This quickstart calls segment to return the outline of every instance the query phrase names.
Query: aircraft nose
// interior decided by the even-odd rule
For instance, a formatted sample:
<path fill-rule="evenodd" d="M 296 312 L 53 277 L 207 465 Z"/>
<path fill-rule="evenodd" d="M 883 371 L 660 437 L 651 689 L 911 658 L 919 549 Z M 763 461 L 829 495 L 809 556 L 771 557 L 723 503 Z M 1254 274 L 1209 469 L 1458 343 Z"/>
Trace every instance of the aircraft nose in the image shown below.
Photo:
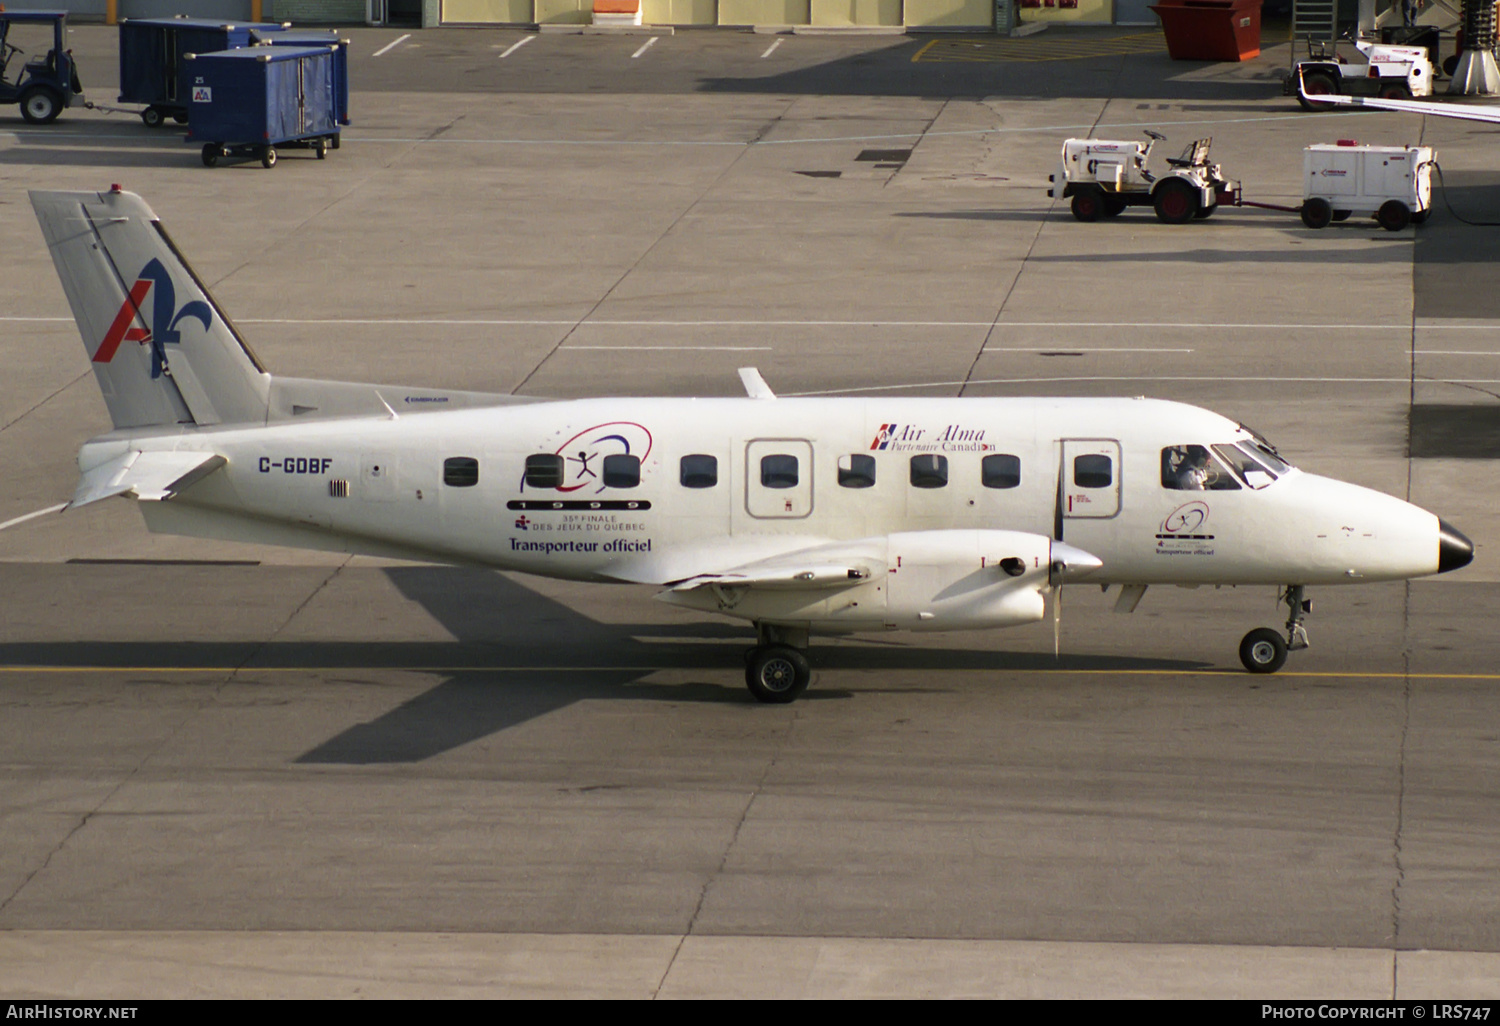
<path fill-rule="evenodd" d="M 1442 573 L 1464 567 L 1472 561 L 1474 548 L 1470 539 L 1440 518 L 1439 523 L 1439 553 L 1438 572 Z"/>

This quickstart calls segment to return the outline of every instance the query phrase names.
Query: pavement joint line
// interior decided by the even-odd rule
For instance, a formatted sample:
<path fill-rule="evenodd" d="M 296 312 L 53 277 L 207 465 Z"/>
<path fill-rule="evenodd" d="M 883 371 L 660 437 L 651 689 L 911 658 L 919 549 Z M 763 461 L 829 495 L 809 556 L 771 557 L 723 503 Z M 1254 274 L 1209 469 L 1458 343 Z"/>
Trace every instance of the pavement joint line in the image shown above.
<path fill-rule="evenodd" d="M 664 665 L 640 666 L 619 664 L 599 666 L 505 666 L 483 665 L 429 666 L 355 665 L 287 666 L 236 666 L 161 667 L 139 666 L 48 666 L 0 665 L 0 673 L 146 673 L 175 674 L 228 672 L 249 676 L 259 673 L 352 672 L 391 671 L 421 673 L 513 673 L 652 672 L 701 668 Z M 939 667 L 924 667 L 923 672 L 965 673 L 972 672 L 995 672 L 1016 675 L 1156 676 L 1182 677 L 1246 677 L 1245 671 L 1235 668 L 1212 668 L 1196 670 L 1122 668 L 1005 668 Z M 1275 673 L 1274 678 L 1433 680 L 1500 680 L 1500 673 L 1462 673 L 1407 671 L 1282 671 Z M 863 672 L 862 668 L 850 667 L 847 672 Z"/>

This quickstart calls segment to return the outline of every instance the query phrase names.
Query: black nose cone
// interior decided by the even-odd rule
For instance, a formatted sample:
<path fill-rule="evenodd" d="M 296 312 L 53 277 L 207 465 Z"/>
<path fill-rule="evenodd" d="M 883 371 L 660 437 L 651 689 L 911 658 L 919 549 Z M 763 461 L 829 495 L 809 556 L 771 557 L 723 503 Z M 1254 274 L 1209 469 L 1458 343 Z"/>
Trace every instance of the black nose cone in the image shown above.
<path fill-rule="evenodd" d="M 1446 572 L 1466 566 L 1472 561 L 1474 549 L 1472 541 L 1445 521 L 1439 520 L 1439 554 L 1438 573 Z"/>

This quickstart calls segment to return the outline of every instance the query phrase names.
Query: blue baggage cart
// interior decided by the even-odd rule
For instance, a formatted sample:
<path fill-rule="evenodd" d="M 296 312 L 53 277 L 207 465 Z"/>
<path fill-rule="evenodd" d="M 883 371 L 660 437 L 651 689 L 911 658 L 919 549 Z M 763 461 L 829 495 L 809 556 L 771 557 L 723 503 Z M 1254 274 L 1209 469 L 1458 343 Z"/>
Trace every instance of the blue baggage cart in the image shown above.
<path fill-rule="evenodd" d="M 267 169 L 277 163 L 277 146 L 312 147 L 320 160 L 337 144 L 340 128 L 336 115 L 335 48 L 329 47 L 257 46 L 186 57 L 191 105 L 187 142 L 202 145 L 202 163 L 213 168 L 224 157 L 259 159 Z"/>
<path fill-rule="evenodd" d="M 348 55 L 350 39 L 339 37 L 336 30 L 296 29 L 285 29 L 279 26 L 273 31 L 263 31 L 258 28 L 251 31 L 251 45 L 264 45 L 310 47 L 334 46 L 335 118 L 342 127 L 352 123 L 349 116 L 349 94 Z"/>
<path fill-rule="evenodd" d="M 289 26 L 275 23 L 227 23 L 215 20 L 180 16 L 160 19 L 124 19 L 119 24 L 120 101 L 148 105 L 140 116 L 148 127 L 159 127 L 169 116 L 179 123 L 185 123 L 189 114 L 189 84 L 185 77 L 184 57 L 189 54 L 213 52 L 252 45 L 252 35 L 264 39 Z"/>

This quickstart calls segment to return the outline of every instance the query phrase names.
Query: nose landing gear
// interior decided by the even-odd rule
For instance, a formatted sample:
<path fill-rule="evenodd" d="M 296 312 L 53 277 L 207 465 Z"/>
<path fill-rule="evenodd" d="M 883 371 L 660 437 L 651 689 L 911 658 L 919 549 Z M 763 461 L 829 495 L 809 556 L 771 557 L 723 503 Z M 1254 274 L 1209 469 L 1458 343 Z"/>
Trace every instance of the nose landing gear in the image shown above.
<path fill-rule="evenodd" d="M 1274 673 L 1284 665 L 1289 652 L 1309 648 L 1309 640 L 1302 622 L 1311 609 L 1311 601 L 1304 599 L 1304 585 L 1288 585 L 1279 597 L 1289 608 L 1285 639 L 1272 628 L 1257 628 L 1246 634 L 1240 645 L 1239 652 L 1242 663 L 1249 672 L 1263 674 Z"/>

